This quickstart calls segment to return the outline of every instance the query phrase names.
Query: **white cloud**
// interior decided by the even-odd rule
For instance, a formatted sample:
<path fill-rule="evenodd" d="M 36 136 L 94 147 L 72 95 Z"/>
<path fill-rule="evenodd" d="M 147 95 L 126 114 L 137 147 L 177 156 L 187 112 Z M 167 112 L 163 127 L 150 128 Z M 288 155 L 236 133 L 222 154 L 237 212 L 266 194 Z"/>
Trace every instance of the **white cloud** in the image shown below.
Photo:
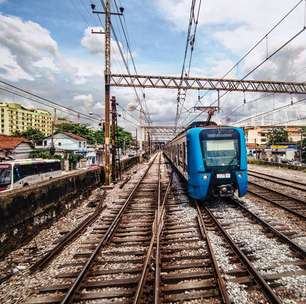
<path fill-rule="evenodd" d="M 73 97 L 73 100 L 76 101 L 80 101 L 85 102 L 90 104 L 93 103 L 93 98 L 92 94 L 84 95 L 86 94 L 80 94 L 82 95 L 77 95 Z"/>
<path fill-rule="evenodd" d="M 37 61 L 33 63 L 33 65 L 39 68 L 43 68 L 51 70 L 57 72 L 59 71 L 59 67 L 55 65 L 54 60 L 53 58 L 49 57 L 43 57 Z"/>
<path fill-rule="evenodd" d="M 93 34 L 92 31 L 97 32 L 103 31 L 103 27 L 89 27 L 85 29 L 84 34 L 81 40 L 81 45 L 85 47 L 91 54 L 98 55 L 104 54 L 104 34 Z M 112 60 L 121 60 L 121 54 L 116 41 L 112 39 L 111 40 L 111 56 Z M 119 46 L 123 51 L 123 46 L 121 42 L 122 41 L 118 41 Z M 130 56 L 126 56 L 125 52 L 124 54 L 126 60 L 130 60 Z M 135 58 L 136 54 L 137 53 L 133 53 L 133 57 Z"/>
<path fill-rule="evenodd" d="M 219 0 L 217 3 L 212 0 L 208 0 L 203 3 L 199 20 L 199 29 L 197 35 L 197 49 L 203 47 L 201 38 L 203 34 L 202 30 L 206 30 L 205 35 L 214 41 L 218 42 L 227 54 L 231 54 L 228 51 L 239 57 L 243 55 L 248 50 L 282 18 L 297 2 L 289 0 L 272 0 L 268 1 L 262 0 L 250 1 L 240 0 L 236 0 L 234 4 L 227 0 Z M 241 69 L 248 68 L 257 64 L 268 55 L 272 53 L 296 33 L 304 27 L 304 5 L 302 2 L 293 13 L 255 49 L 240 66 Z M 159 0 L 157 4 L 162 16 L 172 25 L 174 29 L 181 31 L 186 31 L 189 17 L 190 1 L 186 0 Z M 296 40 L 284 49 L 293 48 L 305 47 L 305 32 L 299 39 L 294 39 Z M 226 70 L 225 68 L 221 74 L 215 76 L 221 76 Z"/>
<path fill-rule="evenodd" d="M 8 80 L 16 82 L 17 81 L 22 79 L 29 80 L 33 80 L 33 77 L 26 72 L 23 68 L 19 66 L 16 60 L 16 56 L 12 55 L 12 54 L 9 49 L 0 46 L 0 76 Z"/>

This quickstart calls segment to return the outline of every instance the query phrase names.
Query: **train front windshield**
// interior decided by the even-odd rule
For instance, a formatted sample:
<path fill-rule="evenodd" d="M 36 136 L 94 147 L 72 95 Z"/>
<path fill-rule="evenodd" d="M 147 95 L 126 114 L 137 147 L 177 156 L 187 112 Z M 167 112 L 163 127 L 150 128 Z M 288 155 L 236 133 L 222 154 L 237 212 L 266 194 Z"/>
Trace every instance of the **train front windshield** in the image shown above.
<path fill-rule="evenodd" d="M 232 130 L 228 130 L 224 133 L 222 132 L 216 133 L 216 130 L 208 130 L 201 136 L 201 140 L 204 162 L 207 167 L 218 167 L 235 166 L 239 165 L 239 140 L 237 134 Z"/>

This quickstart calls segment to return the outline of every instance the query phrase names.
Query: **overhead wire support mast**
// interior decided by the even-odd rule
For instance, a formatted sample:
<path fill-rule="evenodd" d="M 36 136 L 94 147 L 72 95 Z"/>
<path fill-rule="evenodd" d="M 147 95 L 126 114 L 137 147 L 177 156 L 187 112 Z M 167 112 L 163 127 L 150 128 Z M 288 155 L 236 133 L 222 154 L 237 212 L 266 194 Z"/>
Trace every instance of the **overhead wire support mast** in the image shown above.
<path fill-rule="evenodd" d="M 141 75 L 119 74 L 110 74 L 110 85 L 116 87 L 136 87 L 149 88 L 170 89 L 174 89 L 203 90 L 228 91 L 256 92 L 302 94 L 306 94 L 306 82 L 267 81 L 248 80 L 213 78 L 190 77 L 184 78 L 182 82 L 180 76 L 150 75 Z"/>
<path fill-rule="evenodd" d="M 104 49 L 105 57 L 105 68 L 104 72 L 105 86 L 105 96 L 104 100 L 105 114 L 105 123 L 104 146 L 104 159 L 105 181 L 105 185 L 109 185 L 111 181 L 110 155 L 110 85 L 111 63 L 111 15 L 118 15 L 123 14 L 123 7 L 120 11 L 120 13 L 115 13 L 111 12 L 110 0 L 106 0 L 104 6 L 104 11 L 96 11 L 95 8 L 96 7 L 93 3 L 91 6 L 93 13 L 98 14 L 105 14 L 105 25 L 104 29 L 105 41 L 105 51 Z"/>

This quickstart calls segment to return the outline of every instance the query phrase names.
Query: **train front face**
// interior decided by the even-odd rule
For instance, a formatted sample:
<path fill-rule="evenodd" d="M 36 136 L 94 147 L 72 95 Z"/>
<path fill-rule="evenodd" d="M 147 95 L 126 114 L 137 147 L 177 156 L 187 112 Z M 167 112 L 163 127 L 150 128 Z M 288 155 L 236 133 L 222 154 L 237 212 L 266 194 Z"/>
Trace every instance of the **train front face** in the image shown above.
<path fill-rule="evenodd" d="M 234 192 L 238 189 L 238 195 L 243 196 L 247 191 L 247 163 L 245 139 L 243 130 L 240 128 L 221 127 L 217 128 L 205 128 L 198 132 L 197 136 L 199 143 L 196 157 L 201 158 L 201 160 L 198 164 L 197 176 L 196 179 L 199 184 L 200 196 L 198 195 L 197 199 L 205 200 L 209 197 L 226 197 L 233 196 Z"/>

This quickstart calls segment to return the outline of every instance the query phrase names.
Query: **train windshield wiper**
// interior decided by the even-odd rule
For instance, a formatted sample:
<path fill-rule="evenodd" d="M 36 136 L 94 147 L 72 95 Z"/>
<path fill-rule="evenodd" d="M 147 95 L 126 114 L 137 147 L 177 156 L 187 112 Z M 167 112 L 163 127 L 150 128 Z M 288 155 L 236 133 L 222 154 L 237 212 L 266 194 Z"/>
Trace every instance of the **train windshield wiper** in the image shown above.
<path fill-rule="evenodd" d="M 237 160 L 237 159 L 236 155 L 235 155 L 228 164 L 228 165 L 232 165 L 235 160 Z"/>

